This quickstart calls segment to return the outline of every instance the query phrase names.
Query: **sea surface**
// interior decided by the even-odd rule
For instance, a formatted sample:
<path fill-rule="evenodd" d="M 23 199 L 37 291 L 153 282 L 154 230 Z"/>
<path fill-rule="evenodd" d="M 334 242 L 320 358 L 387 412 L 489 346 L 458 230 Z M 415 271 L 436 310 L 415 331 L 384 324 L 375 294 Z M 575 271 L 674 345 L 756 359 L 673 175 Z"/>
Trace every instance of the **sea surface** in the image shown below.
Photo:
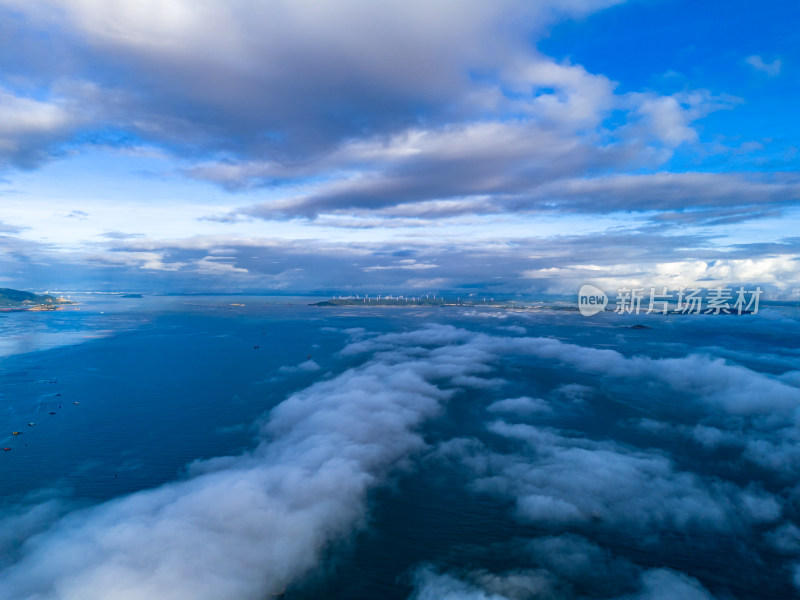
<path fill-rule="evenodd" d="M 800 310 L 791 306 L 765 308 L 756 315 L 582 315 L 569 310 L 508 310 L 473 307 L 316 307 L 305 297 L 182 296 L 131 298 L 88 295 L 61 311 L 0 313 L 0 446 L 11 449 L 0 453 L 0 599 L 103 598 L 345 599 L 692 598 L 787 599 L 800 595 Z"/>

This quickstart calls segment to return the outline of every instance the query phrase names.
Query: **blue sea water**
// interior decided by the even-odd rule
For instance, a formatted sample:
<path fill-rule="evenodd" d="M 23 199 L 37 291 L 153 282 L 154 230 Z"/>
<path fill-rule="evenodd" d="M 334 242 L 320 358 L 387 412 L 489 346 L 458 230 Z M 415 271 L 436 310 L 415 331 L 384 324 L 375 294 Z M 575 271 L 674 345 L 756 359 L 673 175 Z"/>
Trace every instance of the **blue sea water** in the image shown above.
<path fill-rule="evenodd" d="M 25 592 L 26 568 L 31 578 L 42 577 L 42 564 L 25 560 L 71 529 L 59 524 L 80 513 L 84 529 L 96 522 L 93 511 L 121 498 L 196 478 L 193 462 L 242 455 L 282 434 L 263 434 L 274 407 L 325 382 L 346 394 L 349 374 L 377 365 L 389 380 L 414 368 L 450 395 L 409 429 L 425 442 L 372 473 L 364 513 L 312 549 L 314 566 L 278 586 L 287 598 L 644 598 L 659 585 L 677 595 L 685 584 L 699 598 L 791 598 L 800 589 L 800 520 L 798 386 L 800 324 L 797 307 L 771 307 L 751 316 L 582 315 L 562 310 L 519 311 L 462 307 L 313 307 L 309 297 L 85 297 L 79 305 L 56 312 L 0 314 L 0 446 L 12 448 L 0 455 L 0 584 L 8 573 L 7 598 L 59 598 L 57 573 L 50 591 Z M 472 365 L 462 373 L 426 372 L 425 361 L 437 366 L 451 355 Z M 377 417 L 369 415 L 343 429 L 359 439 Z M 266 598 L 275 593 L 255 583 L 237 598 Z M 519 411 L 491 408 L 497 401 L 520 398 Z M 321 406 L 297 426 L 326 418 Z"/>

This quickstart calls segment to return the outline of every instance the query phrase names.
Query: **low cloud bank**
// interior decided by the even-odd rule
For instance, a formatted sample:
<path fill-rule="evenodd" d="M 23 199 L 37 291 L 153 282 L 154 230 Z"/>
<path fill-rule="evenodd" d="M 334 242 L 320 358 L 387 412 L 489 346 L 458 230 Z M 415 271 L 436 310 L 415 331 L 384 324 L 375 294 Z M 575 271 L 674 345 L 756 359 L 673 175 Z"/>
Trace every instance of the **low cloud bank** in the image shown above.
<path fill-rule="evenodd" d="M 574 593 L 570 584 L 546 569 L 522 570 L 499 574 L 493 574 L 485 571 L 469 573 L 462 578 L 436 572 L 430 569 L 422 569 L 417 573 L 416 582 L 417 588 L 411 600 L 522 600 L 532 598 L 547 600 L 568 600 L 586 597 Z M 713 596 L 695 579 L 668 569 L 649 569 L 623 582 L 636 590 L 622 595 L 614 596 L 612 600 L 713 600 Z M 597 572 L 601 576 L 609 576 L 612 574 Z M 582 558 L 570 555 L 571 560 Z"/>
<path fill-rule="evenodd" d="M 456 354 L 432 351 L 413 352 L 397 348 L 377 354 L 364 364 L 295 394 L 273 410 L 262 430 L 263 440 L 253 452 L 196 463 L 190 468 L 190 478 L 67 515 L 23 546 L 20 560 L 0 574 L 0 590 L 8 600 L 53 600 L 67 598 L 105 600 L 109 598 L 173 600 L 234 598 L 259 600 L 282 589 L 315 566 L 323 549 L 333 541 L 344 538 L 364 522 L 368 491 L 382 482 L 390 469 L 425 444 L 414 430 L 424 420 L 438 413 L 451 393 L 429 382 L 471 374 L 479 365 Z"/>
<path fill-rule="evenodd" d="M 653 544 L 663 532 L 719 534 L 770 545 L 783 554 L 789 571 L 800 561 L 800 544 L 789 498 L 798 496 L 771 494 L 757 485 L 746 485 L 695 472 L 662 450 L 640 449 L 612 440 L 596 440 L 530 420 L 557 418 L 560 406 L 532 396 L 507 397 L 485 387 L 504 386 L 504 379 L 490 378 L 496 364 L 509 355 L 536 357 L 563 374 L 562 389 L 570 370 L 597 375 L 603 382 L 623 382 L 631 389 L 646 381 L 650 388 L 680 392 L 687 405 L 730 426 L 751 442 L 783 440 L 793 452 L 799 444 L 779 434 L 797 428 L 800 393 L 787 376 L 771 376 L 706 356 L 663 359 L 629 357 L 612 350 L 583 347 L 550 338 L 497 337 L 441 324 L 413 331 L 376 335 L 353 329 L 353 342 L 340 353 L 351 361 L 364 354 L 364 363 L 292 395 L 273 410 L 261 428 L 261 443 L 249 453 L 193 463 L 186 479 L 66 515 L 21 547 L 19 560 L 0 573 L 0 589 L 9 600 L 198 599 L 262 600 L 312 571 L 326 547 L 364 525 L 370 490 L 384 482 L 391 471 L 426 445 L 416 430 L 426 420 L 438 415 L 457 387 L 473 387 L 497 402 L 486 402 L 489 436 L 500 442 L 498 449 L 486 440 L 458 439 L 443 443 L 436 454 L 468 475 L 471 489 L 512 502 L 514 519 L 551 533 L 526 543 L 527 562 L 516 571 L 499 574 L 476 570 L 441 573 L 430 567 L 417 571 L 415 599 L 499 600 L 532 597 L 568 599 L 582 597 L 605 581 L 601 597 L 617 600 L 708 599 L 711 595 L 691 576 L 662 568 L 644 569 L 580 536 L 598 532 L 610 538 L 622 536 L 637 548 Z M 705 437 L 714 438 L 709 425 Z"/>
<path fill-rule="evenodd" d="M 598 375 L 598 385 L 610 393 L 624 383 L 623 401 L 647 407 L 649 394 L 676 393 L 685 411 L 664 411 L 664 421 L 649 421 L 652 429 L 679 441 L 673 451 L 637 447 L 609 439 L 593 439 L 597 434 L 587 419 L 578 429 L 561 430 L 551 425 L 566 409 L 558 403 L 529 397 L 509 398 L 487 404 L 487 431 L 494 435 L 486 440 L 454 439 L 440 445 L 435 456 L 462 470 L 471 490 L 511 502 L 513 519 L 546 533 L 527 542 L 524 560 L 518 551 L 508 552 L 517 568 L 507 572 L 485 569 L 471 569 L 423 567 L 417 572 L 413 600 L 509 600 L 532 597 L 563 600 L 592 597 L 620 600 L 709 599 L 714 596 L 693 576 L 702 578 L 706 567 L 688 568 L 688 574 L 667 568 L 644 568 L 623 557 L 631 547 L 656 556 L 657 564 L 674 565 L 672 552 L 698 553 L 695 543 L 710 547 L 730 543 L 739 548 L 728 560 L 741 567 L 741 583 L 732 573 L 724 583 L 746 595 L 757 589 L 748 578 L 765 579 L 751 566 L 769 560 L 784 592 L 793 585 L 800 589 L 797 561 L 800 556 L 800 535 L 793 519 L 798 488 L 792 480 L 781 490 L 780 478 L 792 477 L 791 456 L 798 455 L 797 427 L 800 413 L 800 390 L 792 384 L 795 372 L 770 375 L 706 355 L 658 359 L 575 345 L 550 338 L 505 338 L 475 334 L 463 343 L 490 356 L 523 355 L 542 359 L 553 368 Z M 734 481 L 705 469 L 706 453 L 697 453 L 689 463 L 683 453 L 696 452 L 680 441 L 688 432 L 707 445 L 741 446 L 740 462 L 728 458 L 729 472 L 747 472 L 747 479 Z M 683 415 L 716 424 L 685 426 L 667 422 Z M 586 540 L 584 535 L 594 538 L 614 552 Z M 784 555 L 775 563 L 770 547 Z M 745 461 L 767 470 L 758 474 Z M 689 547 L 678 539 L 696 539 Z M 385 339 L 362 342 L 379 346 Z"/>
<path fill-rule="evenodd" d="M 533 598 L 544 600 L 576 600 L 586 598 L 603 598 L 611 600 L 712 600 L 713 596 L 694 578 L 667 568 L 642 568 L 625 559 L 615 555 L 584 537 L 572 534 L 546 536 L 519 544 L 511 544 L 508 549 L 526 566 L 514 570 L 497 573 L 479 569 L 467 570 L 451 574 L 438 572 L 430 564 L 419 568 L 414 575 L 415 590 L 411 600 L 521 600 Z"/>
<path fill-rule="evenodd" d="M 655 540 L 660 531 L 737 531 L 748 525 L 774 522 L 781 516 L 781 506 L 773 497 L 756 489 L 743 490 L 730 483 L 678 470 L 668 458 L 657 453 L 628 449 L 614 442 L 597 442 L 580 437 L 567 436 L 557 431 L 526 425 L 498 421 L 488 426 L 491 432 L 521 444 L 518 453 L 502 454 L 490 451 L 481 444 L 470 440 L 453 440 L 442 447 L 441 452 L 457 459 L 470 470 L 473 489 L 514 499 L 517 519 L 544 527 L 560 529 L 566 526 L 589 525 L 595 528 L 609 528 L 624 536 L 649 535 Z"/>

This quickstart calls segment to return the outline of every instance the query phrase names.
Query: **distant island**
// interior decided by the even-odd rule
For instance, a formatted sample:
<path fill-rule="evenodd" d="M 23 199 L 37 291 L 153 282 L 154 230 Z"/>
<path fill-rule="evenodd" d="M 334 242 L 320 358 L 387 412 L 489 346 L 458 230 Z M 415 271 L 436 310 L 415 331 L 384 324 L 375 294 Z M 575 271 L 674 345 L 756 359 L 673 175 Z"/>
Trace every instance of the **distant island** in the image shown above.
<path fill-rule="evenodd" d="M 125 294 L 119 297 L 124 298 L 132 298 L 134 299 L 143 298 L 142 294 L 135 293 L 131 293 L 129 294 Z"/>
<path fill-rule="evenodd" d="M 75 304 L 66 299 L 46 294 L 37 294 L 29 292 L 7 288 L 0 288 L 0 310 L 31 310 L 35 311 L 48 310 L 55 310 L 62 305 Z"/>
<path fill-rule="evenodd" d="M 390 295 L 386 296 L 380 295 L 373 296 L 365 295 L 356 295 L 354 296 L 340 296 L 311 304 L 311 306 L 393 306 L 476 306 L 509 307 L 513 305 L 509 302 L 487 297 L 446 298 L 427 295 L 423 296 L 396 296 Z"/>

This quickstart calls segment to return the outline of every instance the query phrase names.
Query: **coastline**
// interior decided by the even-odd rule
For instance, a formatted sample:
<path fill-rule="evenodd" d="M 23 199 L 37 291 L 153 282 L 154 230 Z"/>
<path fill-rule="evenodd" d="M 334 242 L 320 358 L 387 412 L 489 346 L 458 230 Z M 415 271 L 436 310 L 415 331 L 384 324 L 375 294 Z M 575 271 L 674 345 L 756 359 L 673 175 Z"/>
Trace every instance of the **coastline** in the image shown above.
<path fill-rule="evenodd" d="M 68 306 L 77 306 L 79 303 L 71 302 L 66 303 L 52 304 L 42 304 L 23 306 L 0 306 L 0 312 L 47 312 L 60 310 Z"/>

